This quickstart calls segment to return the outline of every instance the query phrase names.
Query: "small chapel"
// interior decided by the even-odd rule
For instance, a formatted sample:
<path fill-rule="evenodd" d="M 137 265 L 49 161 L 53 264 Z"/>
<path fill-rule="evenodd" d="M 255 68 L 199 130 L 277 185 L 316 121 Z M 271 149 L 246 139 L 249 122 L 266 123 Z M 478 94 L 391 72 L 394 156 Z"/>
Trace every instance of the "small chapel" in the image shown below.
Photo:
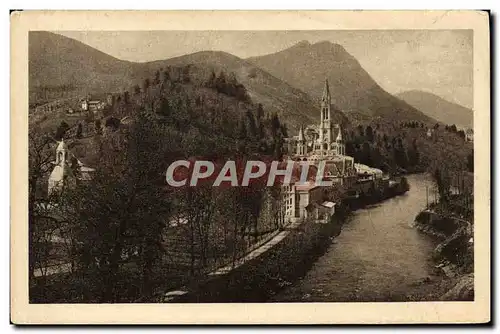
<path fill-rule="evenodd" d="M 320 124 L 306 127 L 307 128 L 301 127 L 296 142 L 296 155 L 300 157 L 315 156 L 323 157 L 341 155 L 345 155 L 345 144 L 343 139 L 342 130 L 339 124 L 333 122 L 332 115 L 332 111 L 331 96 L 328 81 L 326 79 L 320 107 L 321 109 Z"/>
<path fill-rule="evenodd" d="M 65 139 L 61 139 L 56 148 L 56 160 L 52 163 L 55 165 L 48 179 L 48 194 L 50 195 L 59 193 L 64 187 L 70 187 L 74 185 L 79 181 L 87 181 L 91 179 L 91 175 L 95 170 L 92 168 L 86 166 L 72 154 L 64 140 Z"/>

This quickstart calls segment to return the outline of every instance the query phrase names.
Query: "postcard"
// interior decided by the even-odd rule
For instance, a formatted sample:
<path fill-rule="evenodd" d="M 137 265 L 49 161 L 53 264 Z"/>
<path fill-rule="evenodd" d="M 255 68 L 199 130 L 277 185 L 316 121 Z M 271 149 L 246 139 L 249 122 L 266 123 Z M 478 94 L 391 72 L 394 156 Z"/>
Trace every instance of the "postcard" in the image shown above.
<path fill-rule="evenodd" d="M 18 11 L 11 13 L 11 321 L 16 324 L 391 324 L 486 323 L 490 321 L 490 107 L 489 12 L 481 11 Z"/>

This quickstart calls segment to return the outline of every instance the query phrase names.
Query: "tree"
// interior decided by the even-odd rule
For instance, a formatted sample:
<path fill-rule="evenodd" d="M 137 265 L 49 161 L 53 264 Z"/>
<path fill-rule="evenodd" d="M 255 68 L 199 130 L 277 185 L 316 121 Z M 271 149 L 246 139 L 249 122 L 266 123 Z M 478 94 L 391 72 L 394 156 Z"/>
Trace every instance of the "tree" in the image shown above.
<path fill-rule="evenodd" d="M 170 74 L 171 68 L 169 65 L 166 70 L 163 73 L 163 77 L 162 79 L 163 83 L 169 82 L 171 78 L 170 79 Z"/>
<path fill-rule="evenodd" d="M 209 78 L 206 83 L 206 87 L 214 89 L 215 87 L 216 89 L 216 78 L 217 80 L 216 74 L 214 70 L 212 70 L 210 74 Z"/>
<path fill-rule="evenodd" d="M 408 158 L 408 162 L 410 166 L 415 167 L 419 164 L 420 160 L 420 153 L 419 153 L 416 140 L 414 139 L 410 148 L 409 147 L 407 152 Z"/>
<path fill-rule="evenodd" d="M 239 134 L 238 138 L 241 140 L 243 140 L 247 138 L 247 132 L 246 125 L 244 120 L 241 120 L 239 123 Z"/>
<path fill-rule="evenodd" d="M 220 93 L 226 93 L 227 87 L 226 77 L 224 71 L 221 70 L 218 77 L 216 78 L 215 82 L 215 86 L 216 90 Z"/>
<path fill-rule="evenodd" d="M 362 125 L 358 125 L 358 132 L 359 136 L 363 138 L 364 136 L 364 130 Z"/>
<path fill-rule="evenodd" d="M 258 128 L 254 117 L 252 112 L 248 110 L 246 113 L 247 118 L 248 122 L 248 127 L 250 135 L 255 137 L 256 136 L 258 135 Z"/>
<path fill-rule="evenodd" d="M 107 127 L 112 128 L 115 132 L 120 126 L 120 119 L 114 117 L 110 117 L 106 119 L 105 123 L 105 127 Z"/>
<path fill-rule="evenodd" d="M 130 102 L 130 98 L 128 90 L 127 92 L 126 90 L 123 94 L 123 100 L 126 105 L 128 105 Z"/>
<path fill-rule="evenodd" d="M 257 120 L 259 123 L 263 120 L 264 116 L 264 112 L 263 107 L 261 103 L 259 103 L 257 107 Z"/>
<path fill-rule="evenodd" d="M 102 126 L 101 121 L 102 120 L 99 119 L 95 120 L 95 131 L 97 135 L 102 134 Z"/>
<path fill-rule="evenodd" d="M 77 129 L 76 136 L 78 139 L 82 138 L 83 129 L 82 124 L 83 123 L 78 123 Z"/>
<path fill-rule="evenodd" d="M 190 78 L 190 67 L 189 65 L 182 67 L 182 81 L 185 83 L 189 83 L 191 79 Z"/>
<path fill-rule="evenodd" d="M 440 201 L 447 202 L 449 197 L 449 180 L 445 174 L 438 168 L 436 168 L 434 172 L 434 179 L 435 179 L 440 197 Z"/>
<path fill-rule="evenodd" d="M 56 140 L 60 140 L 64 137 L 66 133 L 69 129 L 70 128 L 68 124 L 64 121 L 61 121 L 60 125 L 58 127 L 54 136 Z"/>
<path fill-rule="evenodd" d="M 40 234 L 43 230 L 38 222 L 45 214 L 40 211 L 44 208 L 39 204 L 48 197 L 45 194 L 44 188 L 42 188 L 42 182 L 48 174 L 52 167 L 53 160 L 51 143 L 53 143 L 53 139 L 43 133 L 38 127 L 30 128 L 28 135 L 28 158 L 29 162 L 28 189 L 29 190 L 28 197 L 29 249 L 29 272 L 30 280 L 34 278 L 34 271 L 37 260 L 37 251 L 36 244 Z"/>
<path fill-rule="evenodd" d="M 273 138 L 276 138 L 279 133 L 279 131 L 281 127 L 280 121 L 278 115 L 275 113 L 274 113 L 271 118 L 271 133 Z"/>
<path fill-rule="evenodd" d="M 373 129 L 369 124 L 366 128 L 366 135 L 367 139 L 369 142 L 373 142 L 374 140 L 374 133 Z"/>
<path fill-rule="evenodd" d="M 160 82 L 160 72 L 158 69 L 155 73 L 153 83 L 154 85 L 158 85 Z"/>
<path fill-rule="evenodd" d="M 467 157 L 467 167 L 468 171 L 473 173 L 474 171 L 474 152 L 472 151 Z"/>
<path fill-rule="evenodd" d="M 135 281 L 141 289 L 141 295 L 149 296 L 153 293 L 151 281 L 156 262 L 160 260 L 162 251 L 161 240 L 170 211 L 168 195 L 163 188 L 163 177 L 165 162 L 163 158 L 161 136 L 158 128 L 152 126 L 148 120 L 139 114 L 128 133 L 117 132 L 109 137 L 103 138 L 101 163 L 95 173 L 92 182 L 82 184 L 67 193 L 64 197 L 62 206 L 69 220 L 78 222 L 74 232 L 78 244 L 77 259 L 82 272 L 91 282 L 87 284 L 98 285 L 97 295 L 90 296 L 92 300 L 103 302 L 115 302 L 121 299 L 126 292 L 122 283 L 125 278 L 136 277 Z M 139 271 L 123 273 L 123 261 L 133 259 L 139 266 Z"/>
<path fill-rule="evenodd" d="M 142 84 L 142 92 L 145 94 L 147 94 L 149 90 L 150 85 L 151 87 L 151 81 L 150 83 L 149 78 L 146 78 Z"/>
<path fill-rule="evenodd" d="M 464 130 L 461 130 L 456 133 L 458 134 L 460 138 L 464 140 L 465 138 L 465 134 Z"/>
<path fill-rule="evenodd" d="M 368 142 L 364 142 L 362 148 L 361 163 L 368 165 L 372 165 L 371 152 L 371 148 L 369 143 Z"/>

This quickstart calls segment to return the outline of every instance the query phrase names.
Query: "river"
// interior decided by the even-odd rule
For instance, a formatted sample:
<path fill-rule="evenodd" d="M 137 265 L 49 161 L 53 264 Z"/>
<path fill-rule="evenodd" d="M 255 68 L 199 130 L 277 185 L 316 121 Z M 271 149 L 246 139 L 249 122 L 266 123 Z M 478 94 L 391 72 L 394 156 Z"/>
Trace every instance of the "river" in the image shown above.
<path fill-rule="evenodd" d="M 280 302 L 387 301 L 397 301 L 412 300 L 412 293 L 422 285 L 436 278 L 437 273 L 431 258 L 436 242 L 412 227 L 415 217 L 426 206 L 426 187 L 433 188 L 433 183 L 429 175 L 409 175 L 410 191 L 405 194 L 353 212 L 343 226 L 341 234 L 335 238 L 323 256 L 319 257 L 304 277 L 272 297 L 271 301 Z"/>

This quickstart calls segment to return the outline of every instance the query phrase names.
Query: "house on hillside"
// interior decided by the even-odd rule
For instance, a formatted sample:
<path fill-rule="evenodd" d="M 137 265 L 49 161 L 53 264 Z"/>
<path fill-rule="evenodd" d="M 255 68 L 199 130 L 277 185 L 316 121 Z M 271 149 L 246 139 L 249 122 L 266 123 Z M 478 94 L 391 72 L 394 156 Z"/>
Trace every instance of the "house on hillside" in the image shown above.
<path fill-rule="evenodd" d="M 469 142 L 473 142 L 473 129 L 467 129 L 465 132 L 465 141 Z"/>
<path fill-rule="evenodd" d="M 80 101 L 81 109 L 84 111 L 91 111 L 95 113 L 104 109 L 106 105 L 106 103 L 99 100 L 98 100 L 81 99 Z"/>

